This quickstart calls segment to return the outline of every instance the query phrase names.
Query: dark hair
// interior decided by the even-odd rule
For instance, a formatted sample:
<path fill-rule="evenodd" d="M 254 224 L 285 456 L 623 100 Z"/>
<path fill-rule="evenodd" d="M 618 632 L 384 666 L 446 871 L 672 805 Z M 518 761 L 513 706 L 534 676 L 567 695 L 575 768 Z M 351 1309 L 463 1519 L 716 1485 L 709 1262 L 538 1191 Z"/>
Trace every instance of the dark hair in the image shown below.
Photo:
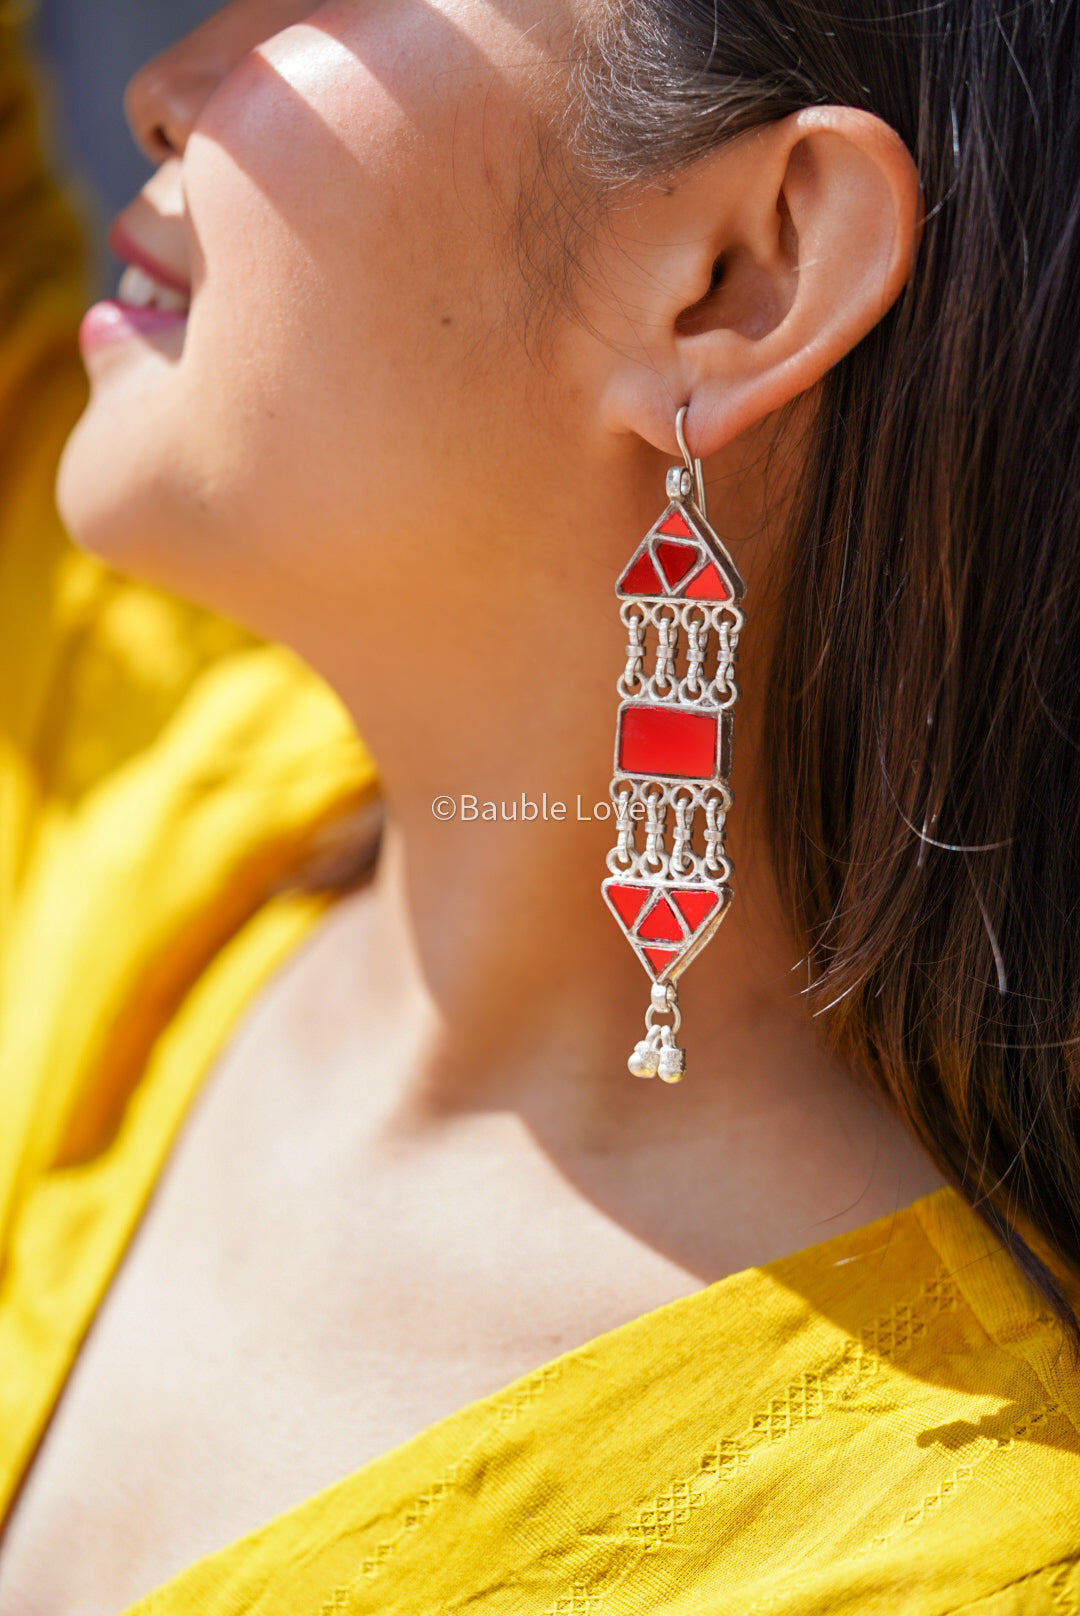
<path fill-rule="evenodd" d="M 918 163 L 927 219 L 914 279 L 892 312 L 823 382 L 790 553 L 769 704 L 769 775 L 774 855 L 813 964 L 812 996 L 840 1046 L 871 1069 L 918 1136 L 1073 1331 L 1077 1324 L 1058 1282 L 1019 1231 L 1030 1225 L 1072 1274 L 1080 1273 L 1080 521 L 1080 69 L 1077 0 L 613 0 L 579 53 L 580 141 L 585 160 L 609 184 L 677 170 L 723 141 L 811 104 L 842 103 L 877 113 L 902 136 Z"/>

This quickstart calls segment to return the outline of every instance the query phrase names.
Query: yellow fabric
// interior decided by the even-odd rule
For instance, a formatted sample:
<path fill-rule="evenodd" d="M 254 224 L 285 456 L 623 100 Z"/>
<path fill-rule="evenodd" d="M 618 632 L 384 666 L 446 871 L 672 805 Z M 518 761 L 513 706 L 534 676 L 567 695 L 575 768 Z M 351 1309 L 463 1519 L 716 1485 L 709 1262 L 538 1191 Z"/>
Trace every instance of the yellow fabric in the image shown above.
<path fill-rule="evenodd" d="M 359 1616 L 363 1612 L 487 1616 L 681 1616 L 755 1612 L 1005 1616 L 1080 1611 L 1080 1377 L 1013 1267 L 955 1195 L 948 1191 L 888 1220 L 762 1270 L 740 1274 L 594 1342 L 458 1415 L 188 1573 L 138 1607 L 141 1616 Z M 0 419 L 0 1108 L 0 1513 L 7 1510 L 194 1094 L 251 995 L 320 917 L 315 900 L 267 896 L 310 826 L 372 784 L 371 766 L 333 698 L 291 659 L 196 611 L 119 580 L 65 546 L 48 495 L 57 445 L 83 394 L 70 343 L 78 302 L 74 237 L 38 166 L 10 31 L 0 31 Z"/>

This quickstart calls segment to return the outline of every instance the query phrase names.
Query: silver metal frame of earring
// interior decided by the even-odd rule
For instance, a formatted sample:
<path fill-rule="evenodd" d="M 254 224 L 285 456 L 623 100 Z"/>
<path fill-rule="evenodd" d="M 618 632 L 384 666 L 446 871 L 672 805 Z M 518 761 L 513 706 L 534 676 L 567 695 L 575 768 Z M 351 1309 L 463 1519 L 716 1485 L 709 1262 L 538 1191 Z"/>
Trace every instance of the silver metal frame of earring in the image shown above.
<path fill-rule="evenodd" d="M 627 1062 L 632 1074 L 677 1083 L 685 1073 L 685 1055 L 674 1039 L 681 1025 L 677 980 L 714 935 L 730 907 L 732 866 L 725 849 L 725 820 L 731 805 L 732 709 L 740 694 L 733 674 L 743 625 L 744 583 L 724 543 L 709 523 L 702 465 L 686 446 L 684 405 L 676 416 L 676 435 L 685 464 L 667 473 L 668 506 L 634 552 L 615 589 L 627 635 L 626 665 L 619 679 L 614 770 L 610 793 L 615 812 L 617 842 L 606 858 L 610 875 L 602 884 L 602 895 L 653 983 L 644 1034 Z M 652 673 L 646 673 L 650 636 L 655 636 Z M 644 846 L 638 846 L 638 827 L 644 828 Z"/>

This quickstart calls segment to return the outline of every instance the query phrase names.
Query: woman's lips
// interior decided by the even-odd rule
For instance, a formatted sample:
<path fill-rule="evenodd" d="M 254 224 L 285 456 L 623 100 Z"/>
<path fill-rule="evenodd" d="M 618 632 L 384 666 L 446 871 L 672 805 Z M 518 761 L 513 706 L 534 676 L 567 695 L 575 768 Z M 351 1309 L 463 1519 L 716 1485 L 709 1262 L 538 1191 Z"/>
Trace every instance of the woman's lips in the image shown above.
<path fill-rule="evenodd" d="M 165 265 L 138 242 L 121 223 L 115 222 L 109 232 L 109 245 L 115 257 L 125 264 L 141 268 L 155 281 L 186 296 L 190 296 L 190 283 L 177 272 Z"/>
<path fill-rule="evenodd" d="M 188 313 L 149 307 L 139 307 L 115 301 L 103 301 L 91 307 L 83 318 L 79 335 L 80 348 L 85 355 L 107 346 L 139 337 L 152 336 L 185 327 Z"/>
<path fill-rule="evenodd" d="M 187 320 L 191 296 L 190 283 L 176 270 L 163 263 L 139 243 L 120 222 L 116 222 L 110 232 L 109 239 L 113 252 L 125 265 L 116 298 L 95 304 L 85 315 L 80 330 L 80 346 L 84 355 L 135 338 L 147 338 L 183 328 Z"/>
<path fill-rule="evenodd" d="M 93 305 L 84 318 L 80 332 L 80 346 L 84 355 L 138 337 L 153 337 L 185 326 L 189 312 L 191 291 L 189 284 L 145 250 L 120 226 L 114 226 L 109 238 L 113 249 L 126 263 L 116 298 Z"/>

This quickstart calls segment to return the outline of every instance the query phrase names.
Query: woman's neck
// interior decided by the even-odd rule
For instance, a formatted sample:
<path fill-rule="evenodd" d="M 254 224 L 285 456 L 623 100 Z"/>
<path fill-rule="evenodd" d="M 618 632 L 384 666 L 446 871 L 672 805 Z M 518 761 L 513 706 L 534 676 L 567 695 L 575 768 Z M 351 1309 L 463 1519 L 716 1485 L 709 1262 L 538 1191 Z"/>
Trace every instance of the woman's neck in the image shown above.
<path fill-rule="evenodd" d="M 358 904 L 353 969 L 364 981 L 351 1036 L 370 1040 L 370 1016 L 397 1026 L 380 1105 L 388 1126 L 414 1126 L 467 1109 L 516 1111 L 560 1160 L 648 1157 L 677 1198 L 724 1179 L 716 1215 L 750 1210 L 772 1251 L 785 1249 L 784 1232 L 766 1233 L 785 1205 L 803 1232 L 853 1207 L 857 1224 L 939 1183 L 936 1173 L 870 1087 L 831 1053 L 802 996 L 807 974 L 793 926 L 778 897 L 765 835 L 759 755 L 775 617 L 768 592 L 775 561 L 764 533 L 761 488 L 738 466 L 712 468 L 724 525 L 748 583 L 748 622 L 739 654 L 744 696 L 735 708 L 734 807 L 727 822 L 735 898 L 730 914 L 679 983 L 688 1074 L 678 1088 L 629 1076 L 626 1057 L 643 1033 L 650 984 L 600 897 L 614 826 L 593 812 L 607 797 L 625 634 L 610 589 L 642 533 L 658 515 L 656 480 L 617 476 L 573 494 L 586 544 L 551 543 L 572 522 L 565 488 L 535 489 L 475 541 L 488 559 L 463 585 L 440 573 L 429 587 L 447 590 L 444 609 L 424 608 L 425 644 L 411 640 L 408 617 L 365 609 L 364 671 L 357 653 L 353 611 L 343 606 L 339 653 L 325 634 L 315 655 L 351 707 L 382 768 L 389 830 L 373 886 Z M 370 666 L 393 667 L 396 646 L 409 653 L 408 679 L 371 684 Z"/>

